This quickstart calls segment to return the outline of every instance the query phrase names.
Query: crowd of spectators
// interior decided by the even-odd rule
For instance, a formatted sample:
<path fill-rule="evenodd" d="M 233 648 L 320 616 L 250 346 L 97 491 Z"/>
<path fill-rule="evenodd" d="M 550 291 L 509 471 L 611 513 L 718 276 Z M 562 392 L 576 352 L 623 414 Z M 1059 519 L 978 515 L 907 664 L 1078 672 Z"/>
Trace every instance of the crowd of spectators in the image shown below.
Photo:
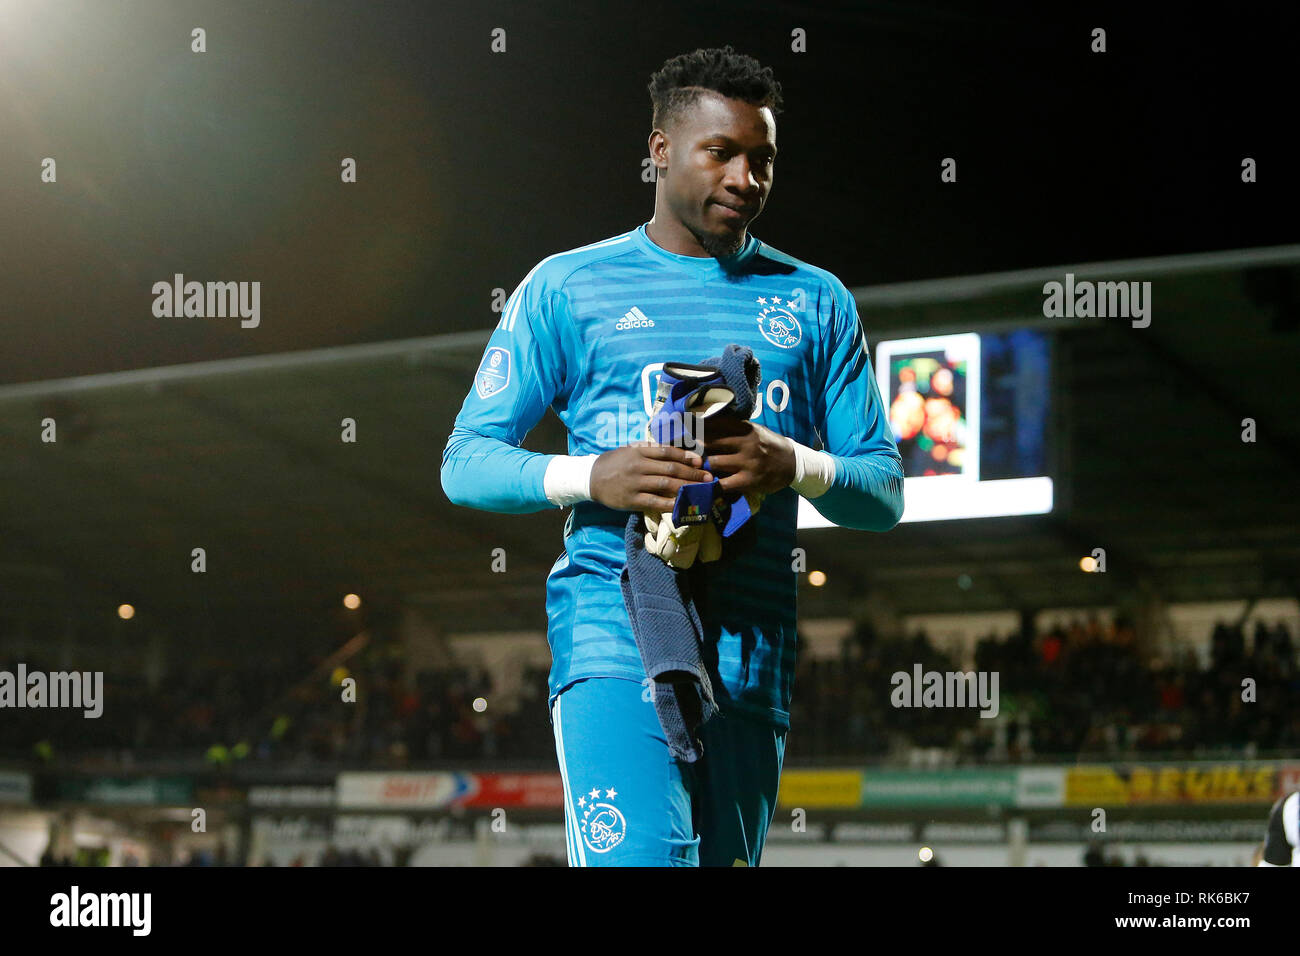
<path fill-rule="evenodd" d="M 844 641 L 838 657 L 815 659 L 805 654 L 796 672 L 787 759 L 903 759 L 932 748 L 946 754 L 945 762 L 1003 762 L 1082 757 L 1251 755 L 1300 747 L 1300 673 L 1288 628 L 1258 623 L 1249 642 L 1242 629 L 1222 624 L 1215 628 L 1206 661 L 1188 652 L 1171 661 L 1140 652 L 1132 625 L 1121 618 L 1112 626 L 1084 620 L 1039 634 L 988 635 L 961 661 L 921 633 L 904 638 L 881 638 L 865 625 Z M 107 673 L 103 716 L 89 721 L 78 711 L 8 710 L 0 757 L 40 760 L 74 757 L 129 766 L 135 759 L 203 759 L 219 767 L 244 761 L 279 768 L 326 765 L 380 768 L 423 767 L 489 761 L 550 763 L 555 751 L 546 712 L 547 673 L 544 667 L 526 667 L 517 693 L 506 699 L 483 668 L 452 667 L 409 674 L 396 644 L 377 642 L 340 666 L 272 652 L 248 664 L 197 659 L 150 686 L 137 676 Z M 918 663 L 925 672 L 968 671 L 998 674 L 998 717 L 981 719 L 978 707 L 894 707 L 892 674 L 912 673 Z M 346 678 L 355 680 L 355 699 L 346 701 Z M 0 661 L 0 669 L 14 670 L 17 661 Z"/>
<path fill-rule="evenodd" d="M 454 667 L 417 672 L 410 680 L 395 645 L 377 644 L 337 668 L 320 669 L 318 661 L 270 654 L 249 661 L 196 660 L 184 663 L 151 686 L 136 673 L 105 672 L 101 717 L 87 720 L 80 709 L 15 709 L 6 711 L 4 734 L 0 734 L 0 759 L 46 762 L 66 758 L 125 769 L 134 763 L 151 760 L 202 760 L 216 768 L 251 762 L 286 769 L 328 764 L 388 768 L 470 760 L 546 758 L 554 753 L 545 706 L 547 670 L 526 667 L 520 692 L 507 701 L 495 692 L 491 676 L 483 667 Z M 27 673 L 59 669 L 26 657 Z M 18 661 L 0 659 L 0 670 L 16 671 Z"/>
<path fill-rule="evenodd" d="M 796 675 L 789 754 L 833 757 L 846 754 L 900 758 L 926 748 L 941 749 L 956 760 L 1006 762 L 1058 758 L 1169 755 L 1242 757 L 1300 747 L 1300 677 L 1291 636 L 1284 624 L 1258 624 L 1248 650 L 1243 629 L 1219 623 L 1211 637 L 1209 658 L 1203 661 L 1188 649 L 1172 661 L 1139 652 L 1132 624 L 1122 618 L 1111 624 L 1082 620 L 1038 634 L 990 635 L 976 643 L 973 662 L 956 660 L 920 633 L 901 640 L 880 639 L 866 626 L 844 642 L 839 659 L 803 661 Z M 981 719 L 978 707 L 902 708 L 891 704 L 892 674 L 913 672 L 914 665 L 942 673 L 972 669 L 998 676 L 998 717 Z"/>

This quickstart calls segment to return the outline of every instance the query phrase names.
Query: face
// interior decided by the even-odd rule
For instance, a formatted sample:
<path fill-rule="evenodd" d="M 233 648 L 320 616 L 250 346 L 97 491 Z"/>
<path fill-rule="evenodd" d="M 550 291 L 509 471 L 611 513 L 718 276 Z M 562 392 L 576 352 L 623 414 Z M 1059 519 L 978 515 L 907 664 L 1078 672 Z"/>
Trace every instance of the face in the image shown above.
<path fill-rule="evenodd" d="M 735 254 L 745 242 L 748 225 L 760 214 L 772 186 L 775 155 L 775 122 L 771 110 L 712 92 L 703 93 L 678 127 L 666 134 L 656 130 L 651 139 L 652 155 L 659 166 L 665 209 L 709 256 L 724 257 Z"/>

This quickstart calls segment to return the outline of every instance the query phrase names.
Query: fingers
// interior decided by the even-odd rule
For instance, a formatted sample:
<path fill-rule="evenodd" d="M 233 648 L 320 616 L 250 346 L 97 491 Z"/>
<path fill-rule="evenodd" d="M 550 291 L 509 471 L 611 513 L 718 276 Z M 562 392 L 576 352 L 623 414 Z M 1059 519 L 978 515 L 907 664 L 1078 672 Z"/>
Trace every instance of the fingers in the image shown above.
<path fill-rule="evenodd" d="M 679 489 L 687 484 L 713 481 L 713 474 L 699 467 L 704 462 L 701 457 L 680 447 L 648 441 L 629 442 L 627 447 L 637 449 L 635 454 L 621 456 L 618 465 L 616 483 L 610 490 L 602 486 L 605 496 L 596 496 L 598 500 L 620 510 L 671 512 L 674 507 Z M 597 486 L 593 480 L 593 491 Z"/>
<path fill-rule="evenodd" d="M 703 460 L 697 455 L 673 446 L 651 445 L 642 449 L 645 456 L 642 473 L 646 475 L 675 477 L 684 482 L 700 482 L 713 480 L 711 473 L 702 469 Z M 654 454 L 646 454 L 653 449 Z"/>
<path fill-rule="evenodd" d="M 724 436 L 722 437 L 710 437 L 706 442 L 703 450 L 709 459 L 715 459 L 723 455 L 733 455 L 737 453 L 742 453 L 752 450 L 750 439 L 745 436 Z"/>
<path fill-rule="evenodd" d="M 672 512 L 675 505 L 675 498 L 667 498 L 644 492 L 636 495 L 632 500 L 632 510 L 644 512 L 648 511 L 667 514 Z"/>
<path fill-rule="evenodd" d="M 678 484 L 697 482 L 707 482 L 712 480 L 712 473 L 698 468 L 675 462 L 658 462 L 648 463 L 648 471 L 642 472 L 644 476 L 656 479 L 661 478 L 677 479 Z"/>
<path fill-rule="evenodd" d="M 672 512 L 679 489 L 688 484 L 710 482 L 714 479 L 712 473 L 672 460 L 643 461 L 643 466 L 654 470 L 643 472 L 637 476 L 632 486 L 641 498 L 651 499 L 654 504 L 647 504 L 644 510 L 657 509 L 664 512 Z"/>
<path fill-rule="evenodd" d="M 671 511 L 675 503 L 678 492 L 681 487 L 699 480 L 713 480 L 709 479 L 682 478 L 667 474 L 648 474 L 641 475 L 633 486 L 638 493 L 657 498 L 662 501 L 667 501 L 668 506 L 662 510 Z M 687 470 L 687 475 L 698 474 L 694 470 Z"/>
<path fill-rule="evenodd" d="M 752 463 L 747 457 L 737 454 L 711 454 L 708 458 L 708 463 L 711 469 L 716 472 L 732 473 L 744 470 Z"/>
<path fill-rule="evenodd" d="M 720 479 L 719 487 L 723 493 L 729 495 L 733 493 L 747 492 L 752 493 L 756 491 L 756 484 L 753 474 L 742 471 Z"/>
<path fill-rule="evenodd" d="M 644 457 L 658 461 L 664 461 L 683 462 L 697 467 L 703 462 L 700 455 L 677 446 L 660 444 L 651 442 L 633 443 L 643 449 L 642 453 Z"/>

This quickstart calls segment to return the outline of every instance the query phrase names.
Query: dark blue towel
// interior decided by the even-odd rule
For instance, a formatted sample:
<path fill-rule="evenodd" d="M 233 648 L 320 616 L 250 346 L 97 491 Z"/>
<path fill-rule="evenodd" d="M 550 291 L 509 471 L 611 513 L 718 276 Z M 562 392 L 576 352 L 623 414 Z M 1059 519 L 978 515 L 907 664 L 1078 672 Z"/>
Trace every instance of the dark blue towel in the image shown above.
<path fill-rule="evenodd" d="M 703 756 L 703 746 L 696 731 L 718 711 L 704 656 L 704 630 L 692 596 L 693 571 L 702 570 L 700 561 L 688 571 L 677 570 L 644 549 L 644 515 L 634 512 L 625 526 L 627 562 L 620 578 L 625 603 L 647 676 L 651 679 L 654 705 L 672 755 L 691 764 Z M 730 405 L 716 414 L 737 416 L 747 421 L 752 413 L 761 377 L 760 363 L 748 347 L 729 343 L 722 355 L 702 363 L 719 370 L 735 397 Z M 723 561 L 734 558 L 737 551 L 752 543 L 754 522 L 747 521 L 747 535 L 733 534 L 723 539 Z M 731 512 L 726 502 L 713 513 L 721 531 Z"/>

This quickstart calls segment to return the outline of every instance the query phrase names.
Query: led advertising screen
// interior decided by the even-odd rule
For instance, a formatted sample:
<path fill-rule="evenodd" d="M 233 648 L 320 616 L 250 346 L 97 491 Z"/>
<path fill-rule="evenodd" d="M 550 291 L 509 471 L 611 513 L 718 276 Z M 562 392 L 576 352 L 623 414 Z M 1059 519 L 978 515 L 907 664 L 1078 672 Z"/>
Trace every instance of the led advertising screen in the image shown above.
<path fill-rule="evenodd" d="M 995 334 L 971 332 L 882 341 L 876 345 L 874 363 L 877 385 L 903 464 L 905 478 L 903 522 L 1050 513 L 1053 506 L 1053 484 L 1048 472 L 1051 352 L 1049 335 L 1028 329 Z M 801 500 L 799 528 L 832 525 L 807 500 Z"/>

